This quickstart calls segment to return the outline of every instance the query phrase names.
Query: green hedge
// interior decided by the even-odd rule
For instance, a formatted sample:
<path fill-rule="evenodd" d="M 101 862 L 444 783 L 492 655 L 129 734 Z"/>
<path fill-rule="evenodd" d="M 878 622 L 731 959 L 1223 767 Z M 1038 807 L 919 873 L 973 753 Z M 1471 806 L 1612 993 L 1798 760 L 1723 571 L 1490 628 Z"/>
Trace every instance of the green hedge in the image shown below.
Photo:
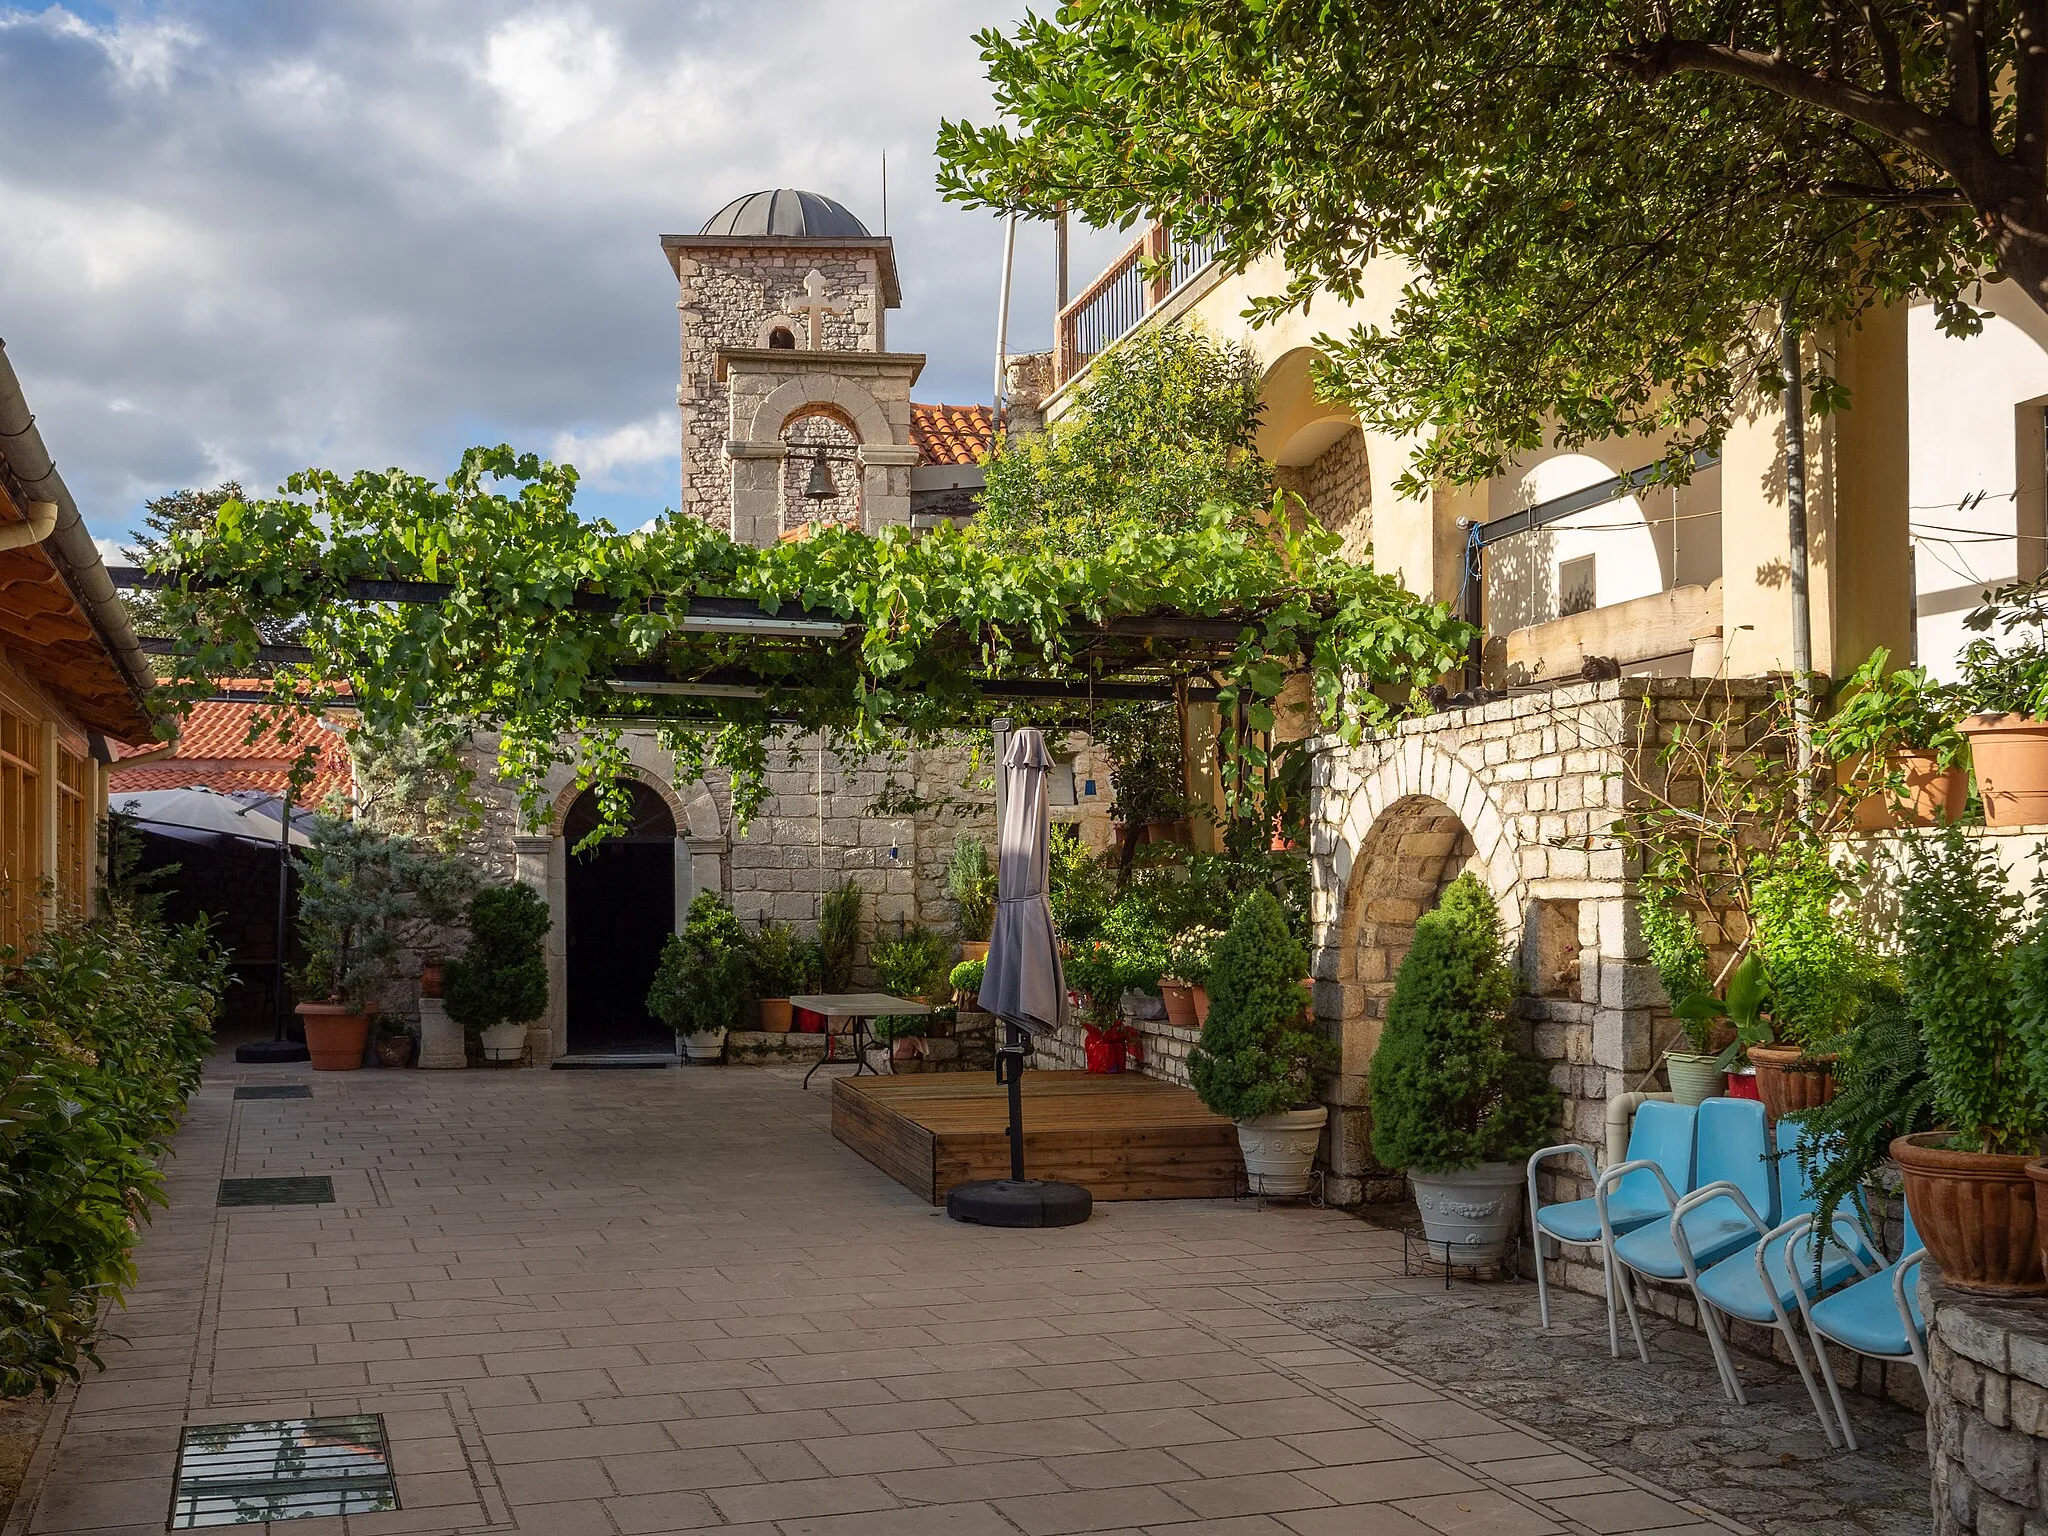
<path fill-rule="evenodd" d="M 201 1071 L 227 975 L 225 961 L 200 926 L 172 931 L 118 913 L 50 933 L 25 957 L 0 948 L 0 1397 L 47 1393 L 99 1361 L 93 1349 L 101 1311 L 136 1278 L 131 1252 L 152 1205 L 165 1203 L 158 1163 Z"/>

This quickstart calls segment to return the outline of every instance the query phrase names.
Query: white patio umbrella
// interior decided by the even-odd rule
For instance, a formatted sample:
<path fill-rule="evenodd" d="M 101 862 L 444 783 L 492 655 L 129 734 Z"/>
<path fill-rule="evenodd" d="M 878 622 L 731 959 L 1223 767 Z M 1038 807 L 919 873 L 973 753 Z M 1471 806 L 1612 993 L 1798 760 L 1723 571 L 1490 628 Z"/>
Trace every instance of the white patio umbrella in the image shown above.
<path fill-rule="evenodd" d="M 207 788 L 195 786 L 189 788 L 117 793 L 110 799 L 109 810 L 131 817 L 147 827 L 215 834 L 276 845 L 283 829 L 277 818 L 247 806 L 232 797 Z M 293 846 L 307 846 L 311 841 L 304 832 L 294 827 L 288 839 Z"/>
<path fill-rule="evenodd" d="M 947 1212 L 952 1219 L 993 1226 L 1027 1228 L 1070 1225 L 1085 1221 L 1093 1209 L 1090 1191 L 1070 1183 L 1025 1179 L 1021 1079 L 1029 1037 L 1052 1033 L 1068 1020 L 1069 1004 L 1048 893 L 1049 861 L 1048 774 L 1052 760 L 1039 731 L 1025 727 L 1013 735 L 1003 760 L 1005 799 L 998 846 L 998 903 L 980 994 L 984 1006 L 1004 1023 L 1006 1039 L 996 1054 L 995 1078 L 1008 1089 L 1011 1178 L 958 1184 L 948 1193 Z"/>

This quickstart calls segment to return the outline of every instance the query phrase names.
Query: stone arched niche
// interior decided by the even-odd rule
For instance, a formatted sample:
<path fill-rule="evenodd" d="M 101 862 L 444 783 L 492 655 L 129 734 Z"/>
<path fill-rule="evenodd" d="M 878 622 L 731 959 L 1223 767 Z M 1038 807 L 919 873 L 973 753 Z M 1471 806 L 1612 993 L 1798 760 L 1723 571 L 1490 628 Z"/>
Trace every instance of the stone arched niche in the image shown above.
<path fill-rule="evenodd" d="M 781 477 L 781 525 L 784 532 L 809 522 L 849 522 L 858 528 L 863 520 L 862 474 L 858 454 L 861 440 L 843 412 L 835 407 L 809 407 L 784 423 L 780 435 L 786 450 Z M 807 492 L 821 464 L 836 493 L 831 500 L 809 498 Z"/>

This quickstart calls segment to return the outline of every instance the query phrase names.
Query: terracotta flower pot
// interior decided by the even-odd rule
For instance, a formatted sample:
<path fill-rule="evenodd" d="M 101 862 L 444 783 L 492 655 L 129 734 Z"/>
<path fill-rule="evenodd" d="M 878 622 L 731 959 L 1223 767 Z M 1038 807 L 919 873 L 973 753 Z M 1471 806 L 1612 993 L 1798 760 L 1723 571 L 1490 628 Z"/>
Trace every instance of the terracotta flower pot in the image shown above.
<path fill-rule="evenodd" d="M 1931 753 L 1904 749 L 1888 756 L 1883 776 L 1886 785 L 1856 801 L 1853 826 L 1859 831 L 1879 831 L 1901 826 L 1926 827 L 1962 818 L 1968 803 L 1969 770 L 1961 764 L 1943 770 Z M 1836 782 L 1844 788 L 1869 788 L 1863 773 L 1862 757 L 1837 766 Z M 1894 791 L 1887 785 L 1894 775 L 1903 776 L 1903 791 Z"/>
<path fill-rule="evenodd" d="M 445 968 L 441 963 L 432 962 L 422 966 L 419 976 L 419 989 L 421 997 L 434 998 L 444 997 L 445 978 Z"/>
<path fill-rule="evenodd" d="M 2026 1164 L 2026 1172 L 2032 1185 L 2035 1214 L 2037 1252 L 2043 1263 L 2044 1277 L 2048 1277 L 2048 1159 L 2035 1159 Z"/>
<path fill-rule="evenodd" d="M 1196 1018 L 1193 988 L 1188 984 L 1173 978 L 1162 977 L 1159 984 L 1169 1024 L 1184 1028 L 1196 1027 Z"/>
<path fill-rule="evenodd" d="M 354 1005 L 336 1002 L 309 1002 L 299 1004 L 295 1011 L 304 1023 L 307 1044 L 313 1069 L 324 1071 L 350 1071 L 362 1068 L 369 1029 L 369 1014 Z"/>
<path fill-rule="evenodd" d="M 2016 714 L 1999 715 L 1971 715 L 1959 727 L 1969 740 L 1987 826 L 2015 826 L 2048 822 L 2048 722 Z"/>
<path fill-rule="evenodd" d="M 1204 1026 L 1210 1011 L 1210 999 L 1205 987 L 1198 985 L 1192 988 L 1195 1013 L 1197 1026 Z"/>
<path fill-rule="evenodd" d="M 1814 1108 L 1834 1098 L 1833 1056 L 1809 1057 L 1797 1046 L 1757 1046 L 1749 1048 L 1747 1057 L 1755 1072 L 1756 1093 L 1765 1107 L 1768 1120 L 1774 1125 L 1780 1118 Z"/>
<path fill-rule="evenodd" d="M 961 941 L 962 961 L 986 960 L 989 949 L 989 941 Z"/>
<path fill-rule="evenodd" d="M 375 1054 L 380 1065 L 387 1068 L 402 1068 L 410 1065 L 413 1058 L 414 1041 L 410 1034 L 385 1035 L 377 1041 Z"/>
<path fill-rule="evenodd" d="M 764 1032 L 785 1033 L 791 1031 L 793 1020 L 793 1006 L 789 998 L 761 998 L 759 1003 L 760 1027 Z"/>
<path fill-rule="evenodd" d="M 1949 1133 L 1939 1131 L 1898 1138 L 1891 1143 L 1890 1154 L 1904 1172 L 1906 1197 L 1922 1239 L 1950 1285 L 1965 1291 L 1998 1296 L 2034 1296 L 2048 1293 L 2037 1237 L 2036 1198 L 2026 1155 L 1973 1153 L 1948 1149 Z"/>

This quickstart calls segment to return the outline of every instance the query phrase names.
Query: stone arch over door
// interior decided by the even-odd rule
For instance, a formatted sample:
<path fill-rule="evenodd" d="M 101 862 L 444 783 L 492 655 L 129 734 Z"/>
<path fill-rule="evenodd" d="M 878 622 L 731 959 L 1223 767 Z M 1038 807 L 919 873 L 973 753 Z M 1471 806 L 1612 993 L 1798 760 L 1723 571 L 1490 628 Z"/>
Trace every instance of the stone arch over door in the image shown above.
<path fill-rule="evenodd" d="M 1369 1070 L 1399 966 L 1413 942 L 1415 923 L 1459 874 L 1470 871 L 1484 883 L 1499 905 L 1505 935 L 1519 935 L 1525 901 L 1516 850 L 1507 825 L 1486 789 L 1457 756 L 1413 736 L 1359 748 L 1369 770 L 1361 778 L 1339 772 L 1324 793 L 1348 791 L 1345 812 L 1327 855 L 1317 860 L 1320 924 L 1315 966 L 1318 1016 L 1340 1047 L 1340 1067 L 1324 1091 L 1332 1115 L 1324 1149 L 1330 1198 L 1342 1204 L 1398 1192 L 1376 1187 L 1377 1166 L 1370 1153 Z"/>

